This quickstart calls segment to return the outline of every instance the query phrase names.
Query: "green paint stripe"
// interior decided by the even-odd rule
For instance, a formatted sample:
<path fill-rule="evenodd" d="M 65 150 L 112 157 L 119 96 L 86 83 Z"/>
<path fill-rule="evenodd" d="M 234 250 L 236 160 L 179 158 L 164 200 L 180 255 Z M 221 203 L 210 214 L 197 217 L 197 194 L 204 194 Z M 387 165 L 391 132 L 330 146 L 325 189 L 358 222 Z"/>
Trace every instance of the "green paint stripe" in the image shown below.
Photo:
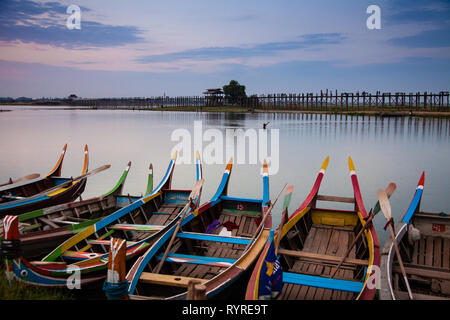
<path fill-rule="evenodd" d="M 21 214 L 17 217 L 19 217 L 19 222 L 23 222 L 28 220 L 31 219 L 42 216 L 43 214 L 43 209 L 40 209 L 36 210 Z"/>
<path fill-rule="evenodd" d="M 148 177 L 148 179 L 146 191 L 145 195 L 149 195 L 153 190 L 153 174 L 149 174 Z"/>
<path fill-rule="evenodd" d="M 105 194 L 101 196 L 103 197 L 106 197 L 114 193 L 124 182 L 127 176 L 128 172 L 128 170 L 125 170 L 117 183 L 115 187 Z"/>

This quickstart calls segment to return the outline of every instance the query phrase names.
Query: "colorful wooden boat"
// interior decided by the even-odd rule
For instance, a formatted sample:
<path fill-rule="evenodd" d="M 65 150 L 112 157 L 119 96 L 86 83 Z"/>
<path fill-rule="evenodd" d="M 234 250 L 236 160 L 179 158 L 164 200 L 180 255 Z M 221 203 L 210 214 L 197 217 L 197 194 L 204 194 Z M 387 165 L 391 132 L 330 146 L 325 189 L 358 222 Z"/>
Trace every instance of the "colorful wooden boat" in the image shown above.
<path fill-rule="evenodd" d="M 311 191 L 303 203 L 289 218 L 281 230 L 277 230 L 274 239 L 275 243 L 280 239 L 278 251 L 282 272 L 283 287 L 279 299 L 286 300 L 297 300 L 306 299 L 310 300 L 351 299 L 373 299 L 376 292 L 375 285 L 370 281 L 380 260 L 379 241 L 373 225 L 364 232 L 364 236 L 360 238 L 334 277 L 330 277 L 355 237 L 364 225 L 368 216 L 363 202 L 355 169 L 350 157 L 349 166 L 354 195 L 353 198 L 319 195 L 318 192 L 329 161 L 327 156 L 322 166 Z M 245 299 L 250 300 L 258 300 L 262 298 L 260 294 L 260 286 L 266 285 L 260 282 L 261 272 L 271 245 L 269 240 L 256 264 L 248 284 Z M 340 202 L 354 204 L 354 210 L 338 210 L 318 208 L 316 205 L 317 201 Z"/>
<path fill-rule="evenodd" d="M 78 233 L 61 244 L 40 261 L 31 262 L 24 258 L 17 249 L 12 248 L 5 258 L 6 275 L 10 278 L 30 285 L 65 288 L 75 285 L 78 288 L 83 288 L 96 283 L 100 284 L 101 280 L 105 278 L 108 261 L 108 247 L 112 236 L 127 239 L 126 259 L 132 259 L 144 253 L 147 248 L 177 221 L 181 210 L 187 202 L 187 197 L 191 191 L 171 189 L 173 171 L 176 159 L 176 152 L 163 178 L 159 185 L 149 194 L 120 209 Z M 9 215 L 4 221 L 5 238 L 3 243 L 10 241 L 14 247 L 17 237 L 16 225 L 19 220 Z M 196 166 L 197 181 L 201 179 L 202 172 L 200 158 L 197 153 Z M 195 200 L 194 206 L 199 204 L 200 194 Z M 73 285 L 71 281 L 76 281 Z"/>
<path fill-rule="evenodd" d="M 4 186 L 16 184 L 20 182 L 31 180 L 35 179 L 40 177 L 40 174 L 34 173 L 36 174 L 31 174 L 23 177 L 14 179 L 14 180 L 10 177 L 8 181 L 8 182 L 0 184 L 0 187 L 4 187 Z"/>
<path fill-rule="evenodd" d="M 187 299 L 187 287 L 191 281 L 198 282 L 205 286 L 205 292 L 206 298 L 224 298 L 231 290 L 234 298 L 239 296 L 239 291 L 243 288 L 235 285 L 237 281 L 250 271 L 268 238 L 271 226 L 271 218 L 268 218 L 258 232 L 258 225 L 269 207 L 269 181 L 267 164 L 264 165 L 263 176 L 263 199 L 250 199 L 228 196 L 227 191 L 232 165 L 231 159 L 227 166 L 217 191 L 210 201 L 202 205 L 199 209 L 188 215 L 182 221 L 182 228 L 178 234 L 176 226 L 171 227 L 144 255 L 139 258 L 130 270 L 126 278 L 129 282 L 128 293 L 131 299 Z M 169 248 L 167 255 L 164 254 L 173 236 L 175 241 Z M 165 257 L 164 263 L 160 265 L 161 261 Z"/>
<path fill-rule="evenodd" d="M 83 179 L 72 181 L 72 178 L 60 178 L 62 165 L 67 146 L 65 145 L 58 161 L 53 170 L 44 177 L 30 180 L 26 180 L 21 182 L 0 187 L 0 218 L 6 215 L 15 215 L 55 205 L 72 201 L 81 195 L 85 188 L 87 179 Z M 86 174 L 88 169 L 88 148 L 86 144 L 85 149 L 84 165 L 82 171 L 82 175 Z M 72 182 L 68 187 L 67 182 Z M 56 188 L 61 184 L 62 188 Z"/>
<path fill-rule="evenodd" d="M 129 162 L 117 183 L 110 191 L 101 196 L 83 200 L 76 201 L 41 209 L 18 215 L 19 223 L 19 235 L 21 246 L 23 256 L 28 259 L 41 259 L 59 244 L 88 226 L 98 222 L 101 218 L 110 214 L 132 202 L 138 200 L 141 196 L 122 195 L 122 191 L 132 162 Z M 152 168 L 148 175 L 147 194 L 151 192 L 152 186 Z M 3 236 L 3 224 L 0 220 L 0 243 Z"/>
<path fill-rule="evenodd" d="M 60 181 L 56 180 L 61 176 L 62 166 L 67 147 L 67 144 L 65 144 L 58 160 L 56 164 L 52 170 L 41 178 L 39 174 L 31 174 L 21 178 L 13 180 L 11 177 L 7 183 L 2 183 L 0 186 L 0 203 L 8 200 L 7 196 L 16 197 L 28 197 L 34 195 L 54 186 Z"/>
<path fill-rule="evenodd" d="M 396 227 L 396 239 L 413 298 L 419 300 L 427 300 L 450 299 L 450 216 L 444 213 L 432 213 L 419 211 L 424 185 L 425 175 L 424 171 L 421 176 L 411 203 L 401 221 Z M 410 299 L 406 288 L 394 248 L 393 241 L 389 237 L 384 246 L 381 258 L 381 281 L 380 300 L 397 300 Z"/>

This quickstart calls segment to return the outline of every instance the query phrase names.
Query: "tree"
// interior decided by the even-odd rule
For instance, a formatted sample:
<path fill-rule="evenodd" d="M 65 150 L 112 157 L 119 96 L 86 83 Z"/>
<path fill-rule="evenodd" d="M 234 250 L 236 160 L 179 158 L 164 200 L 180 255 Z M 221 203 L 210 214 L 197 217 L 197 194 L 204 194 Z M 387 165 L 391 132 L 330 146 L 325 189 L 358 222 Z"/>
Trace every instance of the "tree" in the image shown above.
<path fill-rule="evenodd" d="M 234 80 L 231 80 L 228 85 L 224 85 L 223 87 L 223 91 L 226 99 L 227 99 L 232 103 L 234 104 L 240 101 L 242 101 L 242 99 L 246 98 L 245 87 L 244 85 L 240 85 L 238 81 Z"/>

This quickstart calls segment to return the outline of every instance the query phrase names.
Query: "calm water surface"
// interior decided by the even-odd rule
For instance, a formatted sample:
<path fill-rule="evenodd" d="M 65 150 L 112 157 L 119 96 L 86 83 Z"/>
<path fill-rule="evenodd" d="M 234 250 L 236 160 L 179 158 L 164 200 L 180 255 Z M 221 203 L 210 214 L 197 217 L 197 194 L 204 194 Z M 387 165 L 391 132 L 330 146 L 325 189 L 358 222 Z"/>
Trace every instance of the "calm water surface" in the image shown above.
<path fill-rule="evenodd" d="M 421 208 L 425 211 L 450 213 L 450 121 L 445 119 L 399 118 L 383 118 L 355 116 L 291 114 L 232 114 L 165 112 L 154 111 L 56 110 L 41 108 L 4 107 L 12 112 L 0 112 L 0 182 L 6 181 L 10 176 L 17 177 L 36 172 L 42 175 L 52 169 L 64 144 L 69 143 L 63 167 L 63 176 L 78 176 L 82 168 L 84 144 L 88 144 L 90 157 L 89 168 L 93 169 L 104 164 L 112 164 L 110 169 L 89 178 L 83 198 L 100 195 L 113 187 L 128 161 L 132 161 L 132 167 L 123 192 L 140 195 L 145 189 L 149 163 L 153 163 L 155 186 L 162 177 L 167 167 L 172 149 L 178 142 L 170 140 L 174 129 L 187 129 L 193 136 L 194 120 L 202 121 L 203 130 L 214 128 L 224 133 L 226 129 L 261 129 L 263 123 L 270 121 L 268 129 L 279 129 L 279 172 L 270 177 L 270 193 L 273 200 L 285 183 L 294 184 L 294 194 L 289 208 L 292 213 L 306 197 L 326 156 L 330 156 L 330 162 L 319 194 L 346 196 L 353 196 L 347 161 L 348 156 L 353 157 L 367 211 L 375 205 L 378 188 L 385 188 L 389 182 L 395 182 L 398 188 L 390 200 L 394 217 L 398 221 L 407 209 L 422 171 L 426 173 L 425 187 Z M 260 164 L 234 164 L 229 187 L 229 194 L 245 197 L 262 197 L 262 180 L 260 174 Z M 224 169 L 224 164 L 203 164 L 203 173 L 205 180 L 201 202 L 207 201 L 216 191 Z M 180 164 L 175 167 L 173 187 L 190 189 L 195 181 L 195 165 Z M 380 213 L 374 220 L 382 245 L 389 234 L 383 230 L 385 219 Z M 278 203 L 273 215 L 273 225 L 279 225 L 282 198 Z M 319 206 L 328 207 L 333 204 L 323 202 Z M 350 208 L 350 205 L 340 204 L 339 208 Z M 210 142 L 203 142 L 204 147 Z"/>

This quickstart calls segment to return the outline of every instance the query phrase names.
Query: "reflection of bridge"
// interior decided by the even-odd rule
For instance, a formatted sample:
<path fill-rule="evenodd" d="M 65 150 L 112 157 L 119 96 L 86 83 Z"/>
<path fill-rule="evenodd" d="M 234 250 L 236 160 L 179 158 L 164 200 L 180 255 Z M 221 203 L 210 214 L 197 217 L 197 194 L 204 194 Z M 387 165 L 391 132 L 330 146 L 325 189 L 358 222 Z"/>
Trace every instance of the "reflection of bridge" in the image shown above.
<path fill-rule="evenodd" d="M 265 110 L 288 110 L 311 111 L 331 111 L 335 112 L 346 111 L 367 111 L 371 110 L 382 111 L 449 111 L 449 92 L 429 93 L 384 93 L 376 92 L 375 94 L 366 92 L 344 93 L 333 92 L 326 90 L 319 93 L 285 94 L 278 94 L 256 95 L 243 99 L 239 104 L 244 107 L 250 107 Z M 63 103 L 76 106 L 85 106 L 93 108 L 105 108 L 109 109 L 122 108 L 139 109 L 160 107 L 198 107 L 222 105 L 222 93 L 206 92 L 204 96 L 157 97 L 143 98 L 113 98 L 91 99 L 80 99 Z"/>

